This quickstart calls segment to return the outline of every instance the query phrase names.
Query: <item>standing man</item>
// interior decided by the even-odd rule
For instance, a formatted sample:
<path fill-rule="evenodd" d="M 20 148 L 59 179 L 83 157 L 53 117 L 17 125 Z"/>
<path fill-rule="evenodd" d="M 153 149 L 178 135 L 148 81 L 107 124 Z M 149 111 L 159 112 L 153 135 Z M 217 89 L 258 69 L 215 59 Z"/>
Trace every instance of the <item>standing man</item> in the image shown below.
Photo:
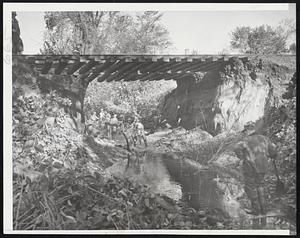
<path fill-rule="evenodd" d="M 94 111 L 92 115 L 91 114 L 91 119 L 93 123 L 96 123 L 98 120 L 98 118 L 95 111 Z"/>
<path fill-rule="evenodd" d="M 104 127 L 105 117 L 105 114 L 103 108 L 101 108 L 99 115 L 99 124 L 101 131 Z"/>
<path fill-rule="evenodd" d="M 138 117 L 135 117 L 133 125 L 133 131 L 134 129 L 133 137 L 133 141 L 135 146 L 136 146 L 138 142 L 141 146 L 141 140 L 143 140 L 145 146 L 147 147 L 147 142 L 146 138 L 143 124 L 139 121 Z"/>
<path fill-rule="evenodd" d="M 114 114 L 110 121 L 111 131 L 111 138 L 114 139 L 115 139 L 117 133 L 119 122 L 117 118 L 117 116 L 118 115 Z"/>
<path fill-rule="evenodd" d="M 111 116 L 108 112 L 105 117 L 105 127 L 107 138 L 108 139 L 110 140 L 111 138 L 111 126 L 110 124 Z"/>
<path fill-rule="evenodd" d="M 266 137 L 262 135 L 257 135 L 256 134 L 248 136 L 234 146 L 234 151 L 238 157 L 242 162 L 245 186 L 245 192 L 251 202 L 252 210 L 247 212 L 254 215 L 266 215 L 266 197 L 264 185 L 264 178 L 266 173 L 268 169 L 268 158 L 275 160 L 277 157 L 277 153 L 276 146 Z M 254 219 L 253 224 L 254 228 L 257 228 L 259 221 Z M 261 222 L 264 227 L 266 221 L 265 217 Z"/>

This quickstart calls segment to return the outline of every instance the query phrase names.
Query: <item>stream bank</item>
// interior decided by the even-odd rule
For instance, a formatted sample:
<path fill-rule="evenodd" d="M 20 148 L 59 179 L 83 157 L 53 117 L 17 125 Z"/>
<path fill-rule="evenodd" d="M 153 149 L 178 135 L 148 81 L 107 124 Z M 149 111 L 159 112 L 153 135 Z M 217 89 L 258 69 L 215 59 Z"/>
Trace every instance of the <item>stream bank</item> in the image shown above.
<path fill-rule="evenodd" d="M 246 229 L 252 227 L 251 222 L 252 216 L 247 214 L 243 209 L 251 207 L 243 190 L 243 183 L 238 176 L 242 176 L 236 170 L 237 178 L 232 175 L 231 171 L 223 171 L 218 167 L 210 168 L 194 161 L 183 157 L 184 152 L 182 146 L 179 150 L 180 140 L 185 140 L 187 136 L 193 138 L 204 134 L 198 130 L 196 135 L 183 129 L 177 130 L 166 130 L 148 136 L 151 148 L 148 152 L 146 156 L 140 158 L 140 170 L 130 169 L 126 169 L 127 161 L 125 157 L 106 169 L 105 173 L 110 176 L 115 176 L 122 179 L 127 179 L 147 186 L 155 194 L 166 196 L 177 202 L 183 202 L 197 211 L 206 213 L 214 211 L 217 215 L 223 219 L 228 219 L 240 228 Z M 277 209 L 268 212 L 267 226 L 263 229 L 273 229 L 279 226 L 274 224 L 279 221 L 282 213 Z M 221 162 L 231 166 L 237 162 L 232 154 L 224 149 L 219 158 Z M 235 141 L 241 138 L 241 134 L 235 134 L 235 136 L 226 137 L 228 141 Z M 220 136 L 214 139 L 216 144 L 223 143 Z M 177 145 L 177 150 L 171 151 L 170 144 Z M 213 141 L 213 137 L 207 136 L 208 141 Z M 176 136 L 176 132 L 179 139 L 174 143 Z M 201 143 L 195 147 L 201 148 Z M 165 145 L 160 147 L 157 145 Z M 238 220 L 243 222 L 237 222 Z"/>

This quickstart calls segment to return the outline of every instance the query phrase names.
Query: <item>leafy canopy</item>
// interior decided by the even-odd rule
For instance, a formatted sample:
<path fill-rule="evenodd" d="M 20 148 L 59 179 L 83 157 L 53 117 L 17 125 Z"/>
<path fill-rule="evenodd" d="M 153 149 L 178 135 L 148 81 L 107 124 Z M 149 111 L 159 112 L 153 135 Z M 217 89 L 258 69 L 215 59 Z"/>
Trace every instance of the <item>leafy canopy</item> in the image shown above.
<path fill-rule="evenodd" d="M 162 13 L 155 11 L 140 12 L 134 15 L 122 12 L 95 11 L 97 12 L 45 12 L 45 21 L 48 30 L 45 33 L 43 54 L 147 54 L 164 53 L 171 45 L 167 28 L 161 23 Z M 105 107 L 110 111 L 122 113 L 128 112 L 141 114 L 147 108 L 153 108 L 158 102 L 159 97 L 168 89 L 174 87 L 173 85 L 167 86 L 171 83 L 155 82 L 138 82 L 100 83 L 92 82 L 87 90 L 86 96 L 89 97 L 92 111 Z"/>
<path fill-rule="evenodd" d="M 293 20 L 289 19 L 284 19 L 286 20 L 281 21 L 279 25 L 275 28 L 268 25 L 263 25 L 256 27 L 243 26 L 237 27 L 234 30 L 231 34 L 231 45 L 233 49 L 239 49 L 243 53 L 250 53 L 259 54 L 257 53 L 266 54 L 275 54 L 282 53 L 288 51 L 287 46 L 288 42 L 293 34 L 295 33 L 295 25 Z"/>
<path fill-rule="evenodd" d="M 76 53 L 83 54 L 144 54 L 155 51 L 164 52 L 171 44 L 169 37 L 169 32 L 161 23 L 162 14 L 156 11 L 148 11 L 133 15 L 122 12 L 96 11 L 94 12 L 46 12 L 44 17 L 47 29 L 44 38 L 44 48 L 41 53 L 48 54 L 72 54 Z"/>

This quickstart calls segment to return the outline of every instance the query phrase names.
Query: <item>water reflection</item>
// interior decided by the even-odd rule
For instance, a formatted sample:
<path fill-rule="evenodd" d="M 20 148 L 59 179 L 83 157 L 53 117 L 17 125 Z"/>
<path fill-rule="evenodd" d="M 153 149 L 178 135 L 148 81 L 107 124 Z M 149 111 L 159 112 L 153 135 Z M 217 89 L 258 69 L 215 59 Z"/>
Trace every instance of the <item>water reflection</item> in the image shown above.
<path fill-rule="evenodd" d="M 198 164 L 194 164 L 190 161 L 185 160 L 177 158 L 169 154 L 166 154 L 162 156 L 163 163 L 166 167 L 172 179 L 181 184 L 182 188 L 183 199 L 192 207 L 196 209 L 217 209 L 224 210 L 224 206 L 222 203 L 222 197 L 214 179 L 216 176 L 216 172 L 203 168 L 199 168 Z"/>
<path fill-rule="evenodd" d="M 213 171 L 197 166 L 190 161 L 182 159 L 175 158 L 169 155 L 159 154 L 161 155 L 151 155 L 141 161 L 141 167 L 139 171 L 132 169 L 126 169 L 126 161 L 121 161 L 106 169 L 106 172 L 115 176 L 122 177 L 126 177 L 143 184 L 149 186 L 152 192 L 165 195 L 175 200 L 181 199 L 187 202 L 193 208 L 199 210 L 218 210 L 218 216 L 229 217 L 232 219 L 232 229 L 280 229 L 281 227 L 276 226 L 276 221 L 278 224 L 278 217 L 264 217 L 256 219 L 253 217 L 245 213 L 238 202 L 234 203 L 231 207 L 229 201 L 225 201 L 228 194 L 224 193 L 224 189 L 220 190 L 217 182 L 217 173 Z"/>
<path fill-rule="evenodd" d="M 126 161 L 122 161 L 113 165 L 107 169 L 107 172 L 116 176 L 128 177 L 133 180 L 137 181 L 150 187 L 153 192 L 163 194 L 175 200 L 183 199 L 185 201 L 192 207 L 196 209 L 217 209 L 224 210 L 224 206 L 222 203 L 222 197 L 217 188 L 214 178 L 216 177 L 216 173 L 212 171 L 204 169 L 203 170 L 199 170 L 192 166 L 192 164 L 185 163 L 185 160 L 170 158 L 168 156 L 160 155 L 149 155 L 147 158 L 140 162 L 140 169 L 138 172 L 134 169 L 126 169 Z"/>

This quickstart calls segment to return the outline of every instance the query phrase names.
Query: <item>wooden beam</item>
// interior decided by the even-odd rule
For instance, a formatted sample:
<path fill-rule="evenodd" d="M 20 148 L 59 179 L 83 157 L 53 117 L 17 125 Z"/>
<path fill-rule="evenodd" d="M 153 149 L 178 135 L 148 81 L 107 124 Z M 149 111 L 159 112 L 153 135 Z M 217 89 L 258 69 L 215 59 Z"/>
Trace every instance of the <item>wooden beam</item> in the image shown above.
<path fill-rule="evenodd" d="M 150 73 L 146 76 L 140 79 L 142 81 L 146 81 L 152 78 L 153 80 L 153 78 L 161 76 L 159 73 L 155 72 L 154 73 Z"/>
<path fill-rule="evenodd" d="M 177 66 L 183 63 L 181 62 L 183 61 L 178 62 L 178 61 L 175 60 L 177 59 L 174 59 L 170 61 L 167 65 L 163 64 L 156 67 L 154 67 L 149 69 L 149 72 L 153 72 L 153 71 L 157 72 L 164 71 L 161 73 L 164 73 L 170 69 L 172 69 Z"/>
<path fill-rule="evenodd" d="M 68 63 L 65 61 L 60 61 L 56 69 L 55 68 L 55 73 L 56 75 L 60 75 L 67 65 Z"/>
<path fill-rule="evenodd" d="M 87 72 L 92 69 L 92 68 L 98 64 L 98 62 L 93 60 L 91 60 L 79 70 L 79 74 L 83 74 Z"/>
<path fill-rule="evenodd" d="M 167 64 L 161 59 L 156 60 L 158 61 L 151 61 L 151 62 L 148 66 L 143 69 L 140 70 L 142 74 L 143 73 L 148 73 L 149 71 L 149 69 L 153 68 L 151 67 L 156 67 L 161 65 L 163 64 Z"/>
<path fill-rule="evenodd" d="M 153 64 L 151 68 L 151 64 L 149 68 L 148 66 L 147 72 L 146 70 L 142 70 L 142 72 L 145 72 L 150 73 L 160 71 L 158 70 L 166 67 L 167 67 L 171 65 L 173 66 L 173 65 L 177 63 L 169 62 L 164 62 L 164 61 L 158 64 L 153 65 L 155 64 Z"/>
<path fill-rule="evenodd" d="M 110 76 L 113 72 L 117 70 L 123 66 L 130 64 L 128 61 L 127 63 L 125 59 L 121 59 L 123 60 L 120 60 L 109 67 L 108 70 L 106 70 L 104 74 L 97 79 L 99 83 L 103 81 Z M 104 78 L 104 80 L 101 79 Z"/>
<path fill-rule="evenodd" d="M 146 77 L 144 76 L 149 74 L 145 74 L 131 73 L 133 74 L 126 76 L 128 77 L 121 77 L 116 80 L 117 81 L 123 80 L 126 81 L 135 81 L 140 80 L 144 77 Z"/>
<path fill-rule="evenodd" d="M 172 73 L 168 75 L 164 75 L 166 76 L 161 79 L 168 80 L 174 79 L 174 80 L 179 77 L 183 77 L 189 75 L 185 73 Z"/>
<path fill-rule="evenodd" d="M 108 62 L 104 63 L 103 67 L 98 70 L 97 69 L 97 73 L 101 72 L 102 71 L 106 68 L 114 64 L 113 62 L 110 62 L 106 61 Z M 98 75 L 99 77 L 97 79 L 98 82 L 102 82 L 106 80 L 106 79 L 110 77 L 111 74 L 108 75 L 110 76 L 104 77 L 104 75 Z"/>
<path fill-rule="evenodd" d="M 125 80 L 127 81 L 133 81 L 135 80 L 130 80 L 133 74 L 135 78 L 136 77 L 142 73 L 139 74 L 138 71 L 142 71 L 140 70 L 145 66 L 147 66 L 153 62 L 144 62 L 140 64 L 139 64 L 132 68 L 127 72 L 123 73 L 121 76 L 124 80 L 127 78 L 129 78 L 129 80 Z M 121 80 L 120 78 L 118 81 Z"/>
<path fill-rule="evenodd" d="M 171 74 L 169 73 L 163 73 L 161 74 L 159 73 L 155 75 L 151 78 L 147 80 L 152 81 L 156 81 L 163 80 L 163 79 L 171 76 Z"/>
<path fill-rule="evenodd" d="M 109 67 L 109 69 L 105 71 L 106 76 L 107 76 L 115 71 L 119 69 L 125 65 L 127 65 L 131 63 L 123 59 L 121 60 L 120 60 Z"/>
<path fill-rule="evenodd" d="M 221 62 L 218 64 L 212 65 L 207 67 L 204 69 L 203 70 L 204 72 L 213 71 L 220 71 L 227 65 L 224 61 L 223 63 Z"/>
<path fill-rule="evenodd" d="M 196 65 L 201 64 L 201 59 L 195 59 L 197 60 L 186 62 L 188 61 L 184 62 L 183 62 L 180 64 L 171 69 L 172 72 L 176 72 L 186 68 L 189 67 Z"/>
<path fill-rule="evenodd" d="M 100 65 L 96 67 L 96 68 L 89 77 L 88 79 L 87 77 L 87 81 L 90 82 L 94 79 L 97 78 L 98 82 L 103 82 L 99 80 L 98 76 L 101 77 L 100 73 L 105 71 L 105 69 L 106 69 L 113 64 L 115 63 L 113 62 L 112 62 L 108 60 L 106 61 Z"/>
<path fill-rule="evenodd" d="M 41 71 L 45 63 L 45 60 L 35 60 L 34 63 L 34 68 L 39 71 Z"/>
<path fill-rule="evenodd" d="M 84 79 L 87 83 L 89 83 L 96 78 L 99 77 L 99 73 L 91 73 L 88 77 Z"/>
<path fill-rule="evenodd" d="M 126 76 L 124 76 L 120 79 L 119 77 L 116 81 L 119 81 L 123 79 L 123 80 L 127 82 L 130 81 L 135 81 L 139 80 L 139 76 L 141 76 L 136 72 L 134 72 Z"/>
<path fill-rule="evenodd" d="M 138 67 L 132 68 L 130 73 L 137 72 L 139 72 L 139 74 L 143 74 L 143 69 L 144 69 L 150 66 L 155 63 L 157 63 L 152 61 L 148 61 L 146 62 L 145 62 L 141 64 L 138 65 Z"/>
<path fill-rule="evenodd" d="M 197 70 L 197 71 L 195 70 L 194 72 L 201 71 L 207 72 L 208 71 L 212 69 L 218 68 L 219 67 L 224 64 L 228 64 L 228 61 L 225 62 L 223 59 L 219 59 L 219 60 L 210 64 L 204 65 L 198 69 Z"/>
<path fill-rule="evenodd" d="M 108 67 L 114 63 L 112 62 L 111 62 L 107 60 L 107 61 L 96 68 L 92 73 L 86 80 L 88 81 L 86 82 L 90 82 L 96 78 L 97 78 L 98 82 L 103 82 L 99 80 L 100 79 L 96 77 L 101 77 L 101 75 L 98 75 L 102 72 Z"/>
<path fill-rule="evenodd" d="M 213 57 L 209 58 L 208 57 L 205 61 L 197 63 L 193 65 L 187 67 L 181 70 L 184 72 L 193 71 L 198 72 L 196 71 L 201 71 L 201 69 L 208 66 L 209 65 L 214 64 L 213 61 Z"/>
<path fill-rule="evenodd" d="M 81 68 L 85 63 L 84 62 L 76 61 L 74 64 L 70 65 L 69 69 L 67 70 L 67 74 L 70 75 L 71 75 Z"/>
<path fill-rule="evenodd" d="M 177 73 L 177 75 L 176 75 L 172 78 L 168 78 L 164 80 L 172 80 L 170 79 L 176 80 L 180 78 L 191 77 L 192 75 L 193 74 L 185 73 Z"/>
<path fill-rule="evenodd" d="M 134 67 L 138 64 L 142 64 L 143 63 L 136 61 L 138 60 L 135 60 L 133 61 L 129 64 L 124 65 L 118 69 L 118 71 L 113 75 L 107 76 L 109 77 L 105 79 L 108 81 L 111 81 L 115 79 L 116 77 L 116 75 L 120 75 Z"/>
<path fill-rule="evenodd" d="M 124 79 L 126 81 L 133 81 L 140 80 L 147 76 L 150 76 L 148 75 L 152 73 L 140 73 L 142 72 L 138 73 L 137 70 L 138 69 L 133 69 L 132 71 L 131 69 L 131 74 L 122 75 L 122 79 Z M 140 65 L 139 66 L 140 70 L 138 71 L 141 71 L 143 67 L 143 66 L 147 66 L 146 67 L 154 63 L 152 62 L 145 62 L 144 64 Z M 157 73 L 159 72 L 154 72 Z"/>
<path fill-rule="evenodd" d="M 103 61 L 101 57 L 100 59 L 98 58 L 102 56 L 97 56 L 92 59 L 92 60 L 87 57 L 89 56 L 84 55 L 80 55 L 78 56 L 80 61 L 80 62 L 89 63 L 87 62 L 96 61 Z"/>
<path fill-rule="evenodd" d="M 120 80 L 129 81 L 135 81 L 139 80 L 145 76 L 145 75 L 149 75 L 147 74 L 140 74 L 136 71 L 133 72 L 129 75 L 125 75 L 123 74 L 116 78 L 115 81 L 122 81 Z M 150 63 L 149 61 L 148 63 Z"/>
<path fill-rule="evenodd" d="M 96 73 L 105 72 L 106 68 L 107 69 L 115 63 L 107 60 L 106 62 L 98 66 L 97 67 L 94 71 Z"/>
<path fill-rule="evenodd" d="M 196 65 L 203 64 L 201 63 L 205 62 L 205 59 L 203 58 L 195 57 L 197 58 L 191 57 L 189 57 L 184 60 L 182 60 L 182 63 L 177 65 L 173 68 L 171 70 L 172 72 L 176 72 L 181 70 L 184 69 L 192 67 Z"/>
<path fill-rule="evenodd" d="M 47 63 L 46 61 L 42 69 L 41 70 L 41 74 L 47 74 L 49 71 L 52 65 L 52 61 L 48 61 Z"/>
<path fill-rule="evenodd" d="M 123 67 L 112 75 L 107 78 L 106 81 L 110 82 L 114 80 L 117 81 L 119 81 L 131 74 L 141 65 L 145 63 L 146 62 L 138 62 L 138 59 L 131 63 L 133 64 L 127 65 L 124 67 Z"/>

